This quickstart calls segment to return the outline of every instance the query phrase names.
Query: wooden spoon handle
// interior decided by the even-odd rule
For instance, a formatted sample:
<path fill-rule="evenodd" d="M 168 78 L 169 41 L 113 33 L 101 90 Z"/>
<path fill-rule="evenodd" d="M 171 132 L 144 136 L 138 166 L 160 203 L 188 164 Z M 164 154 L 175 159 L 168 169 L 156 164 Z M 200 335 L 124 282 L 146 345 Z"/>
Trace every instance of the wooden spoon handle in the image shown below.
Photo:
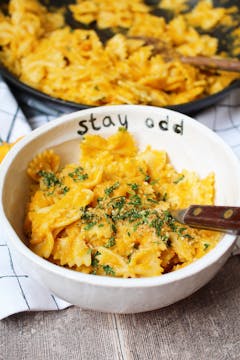
<path fill-rule="evenodd" d="M 177 59 L 184 63 L 189 64 L 200 67 L 206 67 L 222 70 L 234 72 L 240 72 L 240 63 L 237 59 L 227 58 L 208 57 L 202 56 L 185 56 L 180 54 L 173 48 L 168 44 L 162 40 L 153 37 L 139 36 L 126 36 L 130 39 L 139 40 L 143 41 L 146 45 L 150 45 L 154 47 L 153 55 L 160 54 L 164 57 L 166 61 L 171 61 Z"/>
<path fill-rule="evenodd" d="M 240 61 L 234 59 L 226 58 L 219 58 L 199 56 L 181 56 L 180 54 L 179 60 L 180 58 L 181 62 L 197 66 L 202 66 L 209 67 L 221 70 L 236 72 L 240 72 Z"/>
<path fill-rule="evenodd" d="M 225 232 L 229 232 L 235 234 L 240 234 L 240 207 L 222 206 L 211 206 L 191 205 L 184 214 L 184 223 L 195 227 L 206 228 L 214 230 L 217 230 Z"/>

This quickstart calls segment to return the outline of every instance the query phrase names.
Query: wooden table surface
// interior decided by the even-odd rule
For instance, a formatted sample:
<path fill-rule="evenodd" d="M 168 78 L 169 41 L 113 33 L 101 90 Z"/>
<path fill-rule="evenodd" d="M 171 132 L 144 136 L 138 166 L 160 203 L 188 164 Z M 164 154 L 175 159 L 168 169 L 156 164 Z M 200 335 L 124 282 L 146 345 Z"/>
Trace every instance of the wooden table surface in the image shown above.
<path fill-rule="evenodd" d="M 229 260 L 215 278 L 203 288 L 190 297 L 166 308 L 146 313 L 129 315 L 115 315 L 82 310 L 76 307 L 56 312 L 24 313 L 12 316 L 0 322 L 0 360 L 125 360 L 219 360 L 240 359 L 240 257 L 235 256 Z"/>

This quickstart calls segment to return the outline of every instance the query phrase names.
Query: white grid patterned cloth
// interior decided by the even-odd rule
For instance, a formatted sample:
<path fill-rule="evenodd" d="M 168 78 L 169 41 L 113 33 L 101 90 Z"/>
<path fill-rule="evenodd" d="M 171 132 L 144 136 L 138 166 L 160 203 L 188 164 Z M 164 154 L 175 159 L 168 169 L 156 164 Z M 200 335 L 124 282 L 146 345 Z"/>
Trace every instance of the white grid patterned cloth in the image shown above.
<path fill-rule="evenodd" d="M 57 310 L 65 308 L 71 305 L 59 299 L 21 271 L 14 259 L 13 255 L 7 243 L 6 237 L 1 230 L 0 245 L 0 320 L 12 314 L 24 311 L 51 310 Z M 198 114 L 195 118 L 213 130 L 229 144 L 240 160 L 240 89 L 235 89 L 222 101 L 216 105 Z M 33 129 L 49 121 L 53 118 L 46 109 L 46 113 L 43 112 L 33 116 L 25 117 L 5 82 L 0 78 L 0 139 L 11 142 L 28 133 Z M 234 255 L 240 253 L 240 246 L 235 247 Z"/>

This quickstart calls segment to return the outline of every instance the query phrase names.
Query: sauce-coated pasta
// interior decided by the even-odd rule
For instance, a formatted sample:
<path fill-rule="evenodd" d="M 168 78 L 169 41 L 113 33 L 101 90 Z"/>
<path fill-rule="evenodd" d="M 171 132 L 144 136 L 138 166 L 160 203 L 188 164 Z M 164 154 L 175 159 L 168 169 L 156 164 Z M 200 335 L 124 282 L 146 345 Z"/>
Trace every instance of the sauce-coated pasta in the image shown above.
<path fill-rule="evenodd" d="M 148 145 L 144 151 L 139 151 L 133 136 L 124 128 L 120 128 L 118 132 L 108 138 L 87 134 L 80 144 L 81 152 L 79 163 L 66 164 L 61 168 L 59 156 L 51 150 L 47 150 L 37 156 L 30 162 L 27 171 L 33 182 L 31 197 L 27 207 L 25 229 L 30 248 L 37 254 L 55 263 L 81 272 L 127 278 L 157 276 L 180 268 L 189 264 L 202 256 L 216 245 L 220 237 L 219 233 L 191 228 L 179 224 L 171 215 L 171 209 L 183 208 L 193 204 L 214 204 L 214 173 L 202 179 L 196 173 L 186 170 L 177 172 L 169 161 L 166 152 L 153 149 Z"/>

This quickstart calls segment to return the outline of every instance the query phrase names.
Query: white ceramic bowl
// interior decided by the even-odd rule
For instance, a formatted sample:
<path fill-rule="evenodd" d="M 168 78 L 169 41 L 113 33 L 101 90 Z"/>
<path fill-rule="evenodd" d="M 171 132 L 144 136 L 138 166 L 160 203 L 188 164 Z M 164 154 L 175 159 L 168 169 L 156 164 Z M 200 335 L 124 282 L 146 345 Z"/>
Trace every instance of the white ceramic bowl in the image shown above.
<path fill-rule="evenodd" d="M 129 313 L 148 311 L 166 306 L 186 297 L 194 292 L 208 282 L 216 273 L 228 258 L 235 241 L 235 237 L 231 235 L 225 235 L 215 248 L 203 257 L 185 268 L 161 276 L 149 278 L 127 279 L 90 275 L 77 272 L 55 265 L 34 254 L 23 242 L 24 237 L 22 229 L 26 202 L 29 189 L 29 182 L 26 172 L 27 165 L 33 156 L 47 148 L 55 148 L 63 158 L 65 162 L 74 161 L 78 156 L 79 142 L 86 131 L 96 134 L 109 135 L 116 132 L 118 127 L 128 125 L 128 129 L 136 138 L 141 149 L 148 144 L 157 149 L 166 149 L 173 164 L 179 171 L 183 168 L 197 171 L 200 176 L 207 175 L 210 171 L 214 171 L 216 176 L 216 205 L 240 205 L 240 167 L 237 159 L 229 147 L 213 132 L 196 121 L 182 114 L 165 109 L 143 106 L 122 105 L 102 107 L 84 110 L 64 116 L 34 131 L 14 146 L 2 164 L 0 176 L 0 214 L 7 232 L 9 244 L 14 251 L 18 261 L 24 272 L 43 284 L 53 293 L 71 303 L 82 307 L 106 312 Z"/>

